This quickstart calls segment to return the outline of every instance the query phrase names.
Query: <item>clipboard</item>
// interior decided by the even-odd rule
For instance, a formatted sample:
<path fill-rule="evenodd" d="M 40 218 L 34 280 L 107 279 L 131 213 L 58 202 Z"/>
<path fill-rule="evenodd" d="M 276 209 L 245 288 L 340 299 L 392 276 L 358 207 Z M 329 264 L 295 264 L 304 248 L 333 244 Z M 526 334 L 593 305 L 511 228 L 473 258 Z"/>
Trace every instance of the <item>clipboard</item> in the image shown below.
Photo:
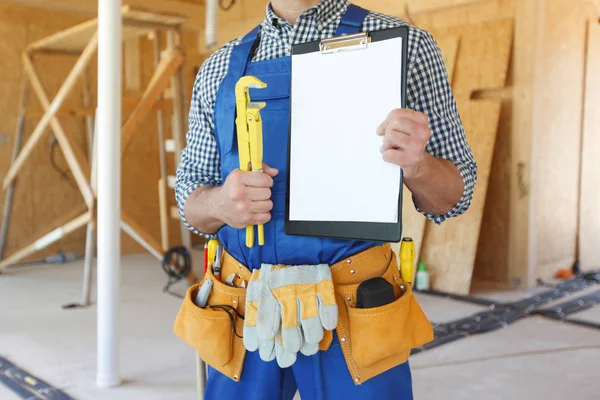
<path fill-rule="evenodd" d="M 326 238 L 371 241 L 400 242 L 402 233 L 402 197 L 403 181 L 401 168 L 384 162 L 379 149 L 384 140 L 376 134 L 376 128 L 394 108 L 406 108 L 406 91 L 408 28 L 401 26 L 376 31 L 351 34 L 299 44 L 292 46 L 290 105 L 290 124 L 289 128 L 287 186 L 284 232 L 289 235 L 309 236 Z M 332 121 L 336 121 L 343 130 L 331 135 Z M 369 96 L 352 97 L 352 87 L 361 89 L 356 91 Z M 337 153 L 329 157 L 323 149 L 328 147 Z M 354 175 L 355 179 L 353 188 L 341 182 L 352 182 Z M 365 146 L 359 150 L 358 145 L 363 141 Z M 358 192 L 370 187 L 371 192 Z M 369 168 L 377 173 L 369 176 Z M 345 160 L 337 163 L 327 159 Z M 390 83 L 382 85 L 382 79 Z M 311 97 L 310 91 L 318 93 Z"/>

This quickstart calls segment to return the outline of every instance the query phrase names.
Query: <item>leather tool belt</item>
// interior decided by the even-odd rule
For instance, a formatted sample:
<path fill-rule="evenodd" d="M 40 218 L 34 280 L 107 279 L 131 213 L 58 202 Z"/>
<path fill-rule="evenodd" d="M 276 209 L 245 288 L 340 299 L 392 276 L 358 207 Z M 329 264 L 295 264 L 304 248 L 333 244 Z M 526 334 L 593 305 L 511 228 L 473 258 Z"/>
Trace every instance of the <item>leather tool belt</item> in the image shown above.
<path fill-rule="evenodd" d="M 402 282 L 395 254 L 388 243 L 381 246 L 375 246 L 332 265 L 331 269 L 339 315 L 336 330 L 349 372 L 356 385 L 407 361 L 411 350 L 433 340 L 433 328 L 414 296 L 411 285 Z M 176 318 L 174 326 L 174 333 L 197 351 L 204 362 L 236 382 L 241 377 L 246 351 L 241 338 L 244 322 L 238 315 L 245 315 L 245 288 L 228 286 L 216 279 L 209 267 L 203 280 L 189 288 Z M 360 283 L 373 277 L 382 277 L 393 285 L 395 301 L 379 307 L 356 308 L 356 291 Z M 226 277 L 235 274 L 239 281 L 249 281 L 252 272 L 229 254 L 223 252 L 221 276 Z M 206 279 L 214 282 L 207 308 L 199 308 L 194 303 L 198 289 Z M 319 346 L 320 350 L 327 351 L 332 341 L 332 331 L 325 331 L 325 335 Z M 225 312 L 223 306 L 237 312 Z M 402 283 L 406 290 L 401 289 Z"/>

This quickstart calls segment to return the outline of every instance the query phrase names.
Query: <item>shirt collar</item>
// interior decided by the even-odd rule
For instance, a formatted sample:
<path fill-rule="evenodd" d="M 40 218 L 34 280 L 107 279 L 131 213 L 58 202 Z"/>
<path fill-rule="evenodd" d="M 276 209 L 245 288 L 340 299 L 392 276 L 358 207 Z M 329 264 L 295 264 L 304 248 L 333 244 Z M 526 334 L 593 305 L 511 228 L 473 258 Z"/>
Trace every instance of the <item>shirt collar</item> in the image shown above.
<path fill-rule="evenodd" d="M 349 3 L 348 0 L 323 0 L 303 13 L 301 17 L 306 15 L 309 13 L 316 13 L 317 23 L 317 28 L 321 30 L 328 25 L 339 16 Z M 274 29 L 277 30 L 279 26 L 287 24 L 289 23 L 276 15 L 271 6 L 271 2 L 269 2 L 266 7 L 266 16 L 263 25 L 270 30 Z"/>

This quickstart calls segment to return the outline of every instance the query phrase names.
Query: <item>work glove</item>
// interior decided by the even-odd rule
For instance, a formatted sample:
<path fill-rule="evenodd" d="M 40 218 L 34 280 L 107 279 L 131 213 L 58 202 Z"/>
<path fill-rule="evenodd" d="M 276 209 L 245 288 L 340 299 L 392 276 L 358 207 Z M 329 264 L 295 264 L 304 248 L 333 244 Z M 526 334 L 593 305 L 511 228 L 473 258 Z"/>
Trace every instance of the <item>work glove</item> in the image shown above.
<path fill-rule="evenodd" d="M 262 360 L 269 361 L 275 357 L 282 368 L 294 364 L 298 350 L 305 355 L 315 354 L 324 335 L 324 329 L 333 330 L 337 324 L 338 313 L 329 266 L 324 264 L 312 266 L 273 266 L 269 264 L 263 264 L 260 270 L 254 270 L 248 285 L 246 301 L 246 313 L 244 329 L 244 346 L 250 351 L 259 351 Z"/>
<path fill-rule="evenodd" d="M 243 342 L 246 349 L 252 352 L 258 350 L 260 358 L 264 361 L 269 362 L 276 359 L 278 364 L 281 368 L 286 368 L 294 364 L 297 357 L 296 353 L 289 353 L 283 348 L 281 334 L 281 330 L 271 337 L 264 339 L 258 337 L 257 321 L 259 305 L 263 291 L 269 291 L 260 278 L 261 274 L 261 270 L 255 269 L 253 272 L 248 284 L 246 296 L 246 303 L 243 336 Z"/>

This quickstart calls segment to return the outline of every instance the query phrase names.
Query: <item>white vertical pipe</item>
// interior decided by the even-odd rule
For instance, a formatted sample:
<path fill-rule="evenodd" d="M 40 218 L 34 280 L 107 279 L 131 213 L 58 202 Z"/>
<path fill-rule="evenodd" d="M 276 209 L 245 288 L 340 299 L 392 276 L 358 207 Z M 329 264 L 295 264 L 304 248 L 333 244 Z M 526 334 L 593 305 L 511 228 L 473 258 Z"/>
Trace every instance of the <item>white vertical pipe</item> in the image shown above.
<path fill-rule="evenodd" d="M 120 147 L 121 113 L 122 18 L 121 13 L 122 0 L 104 0 L 98 2 L 98 103 L 98 164 L 97 168 L 98 190 L 98 206 L 97 231 L 98 253 L 97 262 L 98 266 L 97 357 L 97 384 L 101 389 L 120 385 L 119 334 L 120 248 L 120 186 L 121 154 Z"/>

